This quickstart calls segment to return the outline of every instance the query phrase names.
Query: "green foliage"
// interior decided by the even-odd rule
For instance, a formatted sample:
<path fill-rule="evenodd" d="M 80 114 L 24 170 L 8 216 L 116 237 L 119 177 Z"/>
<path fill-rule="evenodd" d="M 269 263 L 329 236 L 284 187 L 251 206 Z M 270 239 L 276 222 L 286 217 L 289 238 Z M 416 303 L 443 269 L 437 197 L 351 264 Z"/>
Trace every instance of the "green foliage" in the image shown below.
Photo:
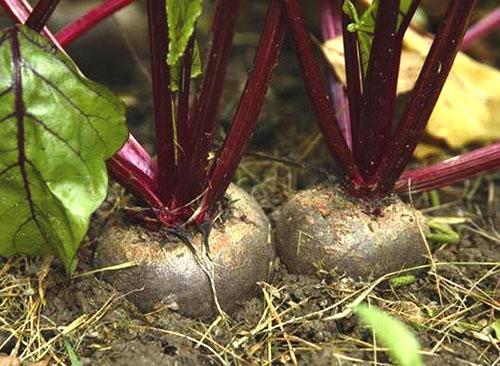
<path fill-rule="evenodd" d="M 181 59 L 185 51 L 189 41 L 194 32 L 196 22 L 202 11 L 202 0 L 167 0 L 166 5 L 169 39 L 169 50 L 167 58 L 167 62 L 171 69 L 171 76 L 172 78 L 171 87 L 173 91 L 178 90 L 178 85 L 180 77 L 180 67 Z M 196 44 L 194 48 L 193 63 L 191 73 L 192 78 L 196 77 L 201 74 L 201 62 L 200 53 Z"/>
<path fill-rule="evenodd" d="M 345 0 L 343 7 L 343 11 L 350 17 L 353 22 L 348 25 L 347 30 L 350 32 L 356 32 L 358 40 L 363 75 L 366 75 L 372 42 L 372 38 L 376 19 L 376 9 L 378 5 L 378 1 L 374 1 L 360 17 L 355 6 L 351 0 Z"/>
<path fill-rule="evenodd" d="M 443 222 L 438 219 L 432 219 L 427 222 L 431 233 L 426 234 L 426 239 L 430 241 L 435 245 L 450 244 L 457 244 L 460 242 L 461 238 L 458 232 L 457 232 L 449 225 Z"/>
<path fill-rule="evenodd" d="M 491 328 L 494 334 L 494 336 L 496 340 L 500 340 L 500 319 L 496 319 L 491 325 Z"/>
<path fill-rule="evenodd" d="M 356 7 L 351 0 L 345 0 L 343 6 L 343 11 L 351 18 L 352 22 L 348 25 L 347 30 L 350 32 L 356 32 L 358 39 L 363 75 L 366 75 L 371 48 L 373 35 L 374 33 L 378 8 L 380 0 L 374 0 L 360 16 L 359 15 Z M 401 23 L 411 4 L 411 0 L 401 0 L 400 5 L 400 10 L 398 20 L 397 29 L 399 29 Z"/>
<path fill-rule="evenodd" d="M 74 349 L 66 338 L 63 339 L 64 346 L 69 357 L 71 364 L 71 366 L 82 366 L 82 364 L 76 353 Z"/>
<path fill-rule="evenodd" d="M 416 282 L 417 278 L 415 275 L 409 274 L 408 275 L 404 275 L 396 277 L 393 278 L 389 280 L 391 287 L 396 288 L 400 288 L 408 286 Z"/>
<path fill-rule="evenodd" d="M 393 360 L 402 366 L 418 366 L 423 365 L 419 352 L 420 350 L 419 342 L 411 331 L 404 324 L 385 313 L 378 308 L 373 306 L 369 307 L 362 304 L 356 308 L 355 313 L 365 325 L 371 327 L 374 334 L 379 342 L 389 349 L 389 354 Z"/>
<path fill-rule="evenodd" d="M 193 52 L 193 62 L 191 68 L 191 78 L 195 78 L 202 74 L 202 69 L 201 58 L 199 48 L 197 43 L 195 41 Z M 179 86 L 181 74 L 181 67 L 180 62 L 170 67 L 171 73 L 170 71 L 171 77 L 171 90 L 175 92 L 179 90 Z"/>
<path fill-rule="evenodd" d="M 125 109 L 122 103 L 107 89 L 83 77 L 68 56 L 58 51 L 48 40 L 26 27 L 20 25 L 0 31 L 0 251 L 0 255 L 7 256 L 19 253 L 32 255 L 57 254 L 69 272 L 74 268 L 76 250 L 86 234 L 91 214 L 97 209 L 106 196 L 108 180 L 105 163 L 124 143 L 128 135 L 125 123 Z"/>

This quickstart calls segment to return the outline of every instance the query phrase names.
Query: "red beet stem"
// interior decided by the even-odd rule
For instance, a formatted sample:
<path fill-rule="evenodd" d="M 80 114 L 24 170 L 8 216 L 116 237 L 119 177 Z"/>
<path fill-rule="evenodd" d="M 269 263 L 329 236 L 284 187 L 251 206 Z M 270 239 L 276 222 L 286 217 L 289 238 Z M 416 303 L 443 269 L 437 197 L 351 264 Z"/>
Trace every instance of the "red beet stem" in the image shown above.
<path fill-rule="evenodd" d="M 402 173 L 409 160 L 423 132 L 445 82 L 459 48 L 476 0 L 452 0 L 448 8 L 444 19 L 436 36 L 417 80 L 409 101 L 406 106 L 394 137 L 390 143 L 384 154 L 379 168 L 370 183 L 373 188 L 375 195 L 382 195 L 391 191 L 396 181 Z"/>
<path fill-rule="evenodd" d="M 417 192 L 435 189 L 494 170 L 498 169 L 500 165 L 500 142 L 495 144 L 472 151 L 430 166 L 404 172 L 396 183 L 395 190 L 401 192 L 408 192 L 410 187 L 412 192 Z"/>
<path fill-rule="evenodd" d="M 45 25 L 56 9 L 60 1 L 61 0 L 39 0 L 33 9 L 25 23 L 29 27 L 39 33 L 45 26 Z"/>
<path fill-rule="evenodd" d="M 289 25 L 303 75 L 304 82 L 316 115 L 320 128 L 325 136 L 327 145 L 332 155 L 338 162 L 347 174 L 351 183 L 355 187 L 364 185 L 364 180 L 359 171 L 352 154 L 342 135 L 333 105 L 322 81 L 323 77 L 318 62 L 315 57 L 312 46 L 310 36 L 305 23 L 303 13 L 298 0 L 283 0 Z"/>
<path fill-rule="evenodd" d="M 380 163 L 385 149 L 392 137 L 391 131 L 394 121 L 397 85 L 402 48 L 403 37 L 418 7 L 420 0 L 412 0 L 397 29 L 395 22 L 395 12 L 401 13 L 395 9 L 401 6 L 390 0 L 380 3 L 366 78 L 362 84 L 363 96 L 357 96 L 363 103 L 356 102 L 357 110 L 352 113 L 358 113 L 355 129 L 354 148 L 356 160 L 368 181 L 372 178 Z M 350 70 L 354 75 L 348 75 L 348 89 L 352 83 L 357 83 L 362 76 L 358 76 L 359 70 Z M 360 86 L 354 85 L 355 90 Z"/>
<path fill-rule="evenodd" d="M 208 177 L 208 155 L 212 146 L 216 131 L 220 101 L 222 94 L 224 81 L 230 56 L 235 27 L 240 8 L 241 0 L 217 0 L 215 10 L 212 28 L 212 44 L 205 69 L 203 75 L 203 79 L 200 91 L 194 101 L 189 119 L 188 128 L 190 132 L 190 138 L 188 144 L 179 148 L 189 152 L 179 170 L 178 183 L 175 190 L 175 199 L 181 204 L 187 204 L 197 197 L 205 190 Z"/>
<path fill-rule="evenodd" d="M 192 34 L 187 46 L 181 62 L 181 71 L 179 84 L 178 101 L 177 115 L 178 147 L 178 171 L 181 172 L 184 164 L 188 164 L 190 156 L 189 139 L 190 133 L 188 124 L 189 118 L 189 103 L 191 84 L 191 74 L 195 41 L 195 36 Z M 174 194 L 174 199 L 173 206 L 178 206 L 177 198 Z M 177 181 L 177 186 L 178 186 L 187 182 Z"/>
<path fill-rule="evenodd" d="M 25 0 L 0 0 L 0 4 L 11 18 L 16 22 L 24 24 L 30 15 L 32 9 L 30 4 Z M 56 40 L 52 33 L 45 27 L 40 32 L 51 41 L 56 44 L 57 44 Z M 61 50 L 63 48 L 59 47 Z"/>
<path fill-rule="evenodd" d="M 168 53 L 168 33 L 166 9 L 166 4 L 165 0 L 148 0 L 148 13 L 151 56 L 151 65 L 153 98 L 155 129 L 158 169 L 158 189 L 159 197 L 165 205 L 169 205 L 172 198 L 176 180 L 176 176 L 175 143 L 176 137 L 174 133 L 174 122 L 172 112 L 173 97 L 170 88 L 170 72 L 166 61 Z"/>
<path fill-rule="evenodd" d="M 273 71 L 277 64 L 287 25 L 279 0 L 272 0 L 269 6 L 264 26 L 256 53 L 252 72 L 250 73 L 233 119 L 231 127 L 225 140 L 218 158 L 210 175 L 209 185 L 203 197 L 201 205 L 192 219 L 199 221 L 204 220 L 217 201 L 222 198 L 234 175 L 238 165 L 251 138 L 261 109 L 264 103 L 267 90 L 271 82 Z"/>
<path fill-rule="evenodd" d="M 380 0 L 377 13 L 377 17 L 367 70 L 363 85 L 363 92 L 358 130 L 355 143 L 356 148 L 354 152 L 358 166 L 367 180 L 371 178 L 381 160 L 382 150 L 391 138 L 391 129 L 394 119 L 397 83 L 402 46 L 402 37 L 398 36 L 397 29 L 400 1 L 388 0 Z"/>
<path fill-rule="evenodd" d="M 134 0 L 106 0 L 96 6 L 72 22 L 56 33 L 56 37 L 60 44 L 64 47 L 78 38 L 91 29 L 100 22 L 109 16 L 112 15 L 122 8 L 132 3 Z"/>
<path fill-rule="evenodd" d="M 405 15 L 404 15 L 398 30 L 398 35 L 399 37 L 403 37 L 406 31 L 409 26 L 414 15 L 420 3 L 420 0 L 412 0 L 412 1 Z"/>

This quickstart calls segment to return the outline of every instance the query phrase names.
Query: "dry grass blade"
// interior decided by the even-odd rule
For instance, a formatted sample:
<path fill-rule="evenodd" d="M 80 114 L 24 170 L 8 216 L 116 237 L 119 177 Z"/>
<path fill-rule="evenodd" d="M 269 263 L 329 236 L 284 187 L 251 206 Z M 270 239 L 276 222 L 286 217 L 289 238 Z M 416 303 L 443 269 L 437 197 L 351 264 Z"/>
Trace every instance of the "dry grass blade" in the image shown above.
<path fill-rule="evenodd" d="M 177 332 L 169 330 L 159 328 L 151 327 L 139 327 L 150 331 L 156 332 L 163 333 L 186 339 L 194 343 L 198 344 L 198 343 L 203 347 L 207 349 L 220 363 L 222 365 L 228 365 L 229 363 L 224 359 L 221 356 L 215 349 L 203 342 L 199 343 L 201 339 L 197 339 L 194 337 Z"/>
<path fill-rule="evenodd" d="M 43 314 L 46 303 L 54 299 L 47 299 L 46 293 L 49 274 L 55 269 L 51 265 L 54 257 L 47 257 L 41 262 L 22 257 L 8 259 L 0 269 L 0 350 L 9 352 L 11 356 L 16 356 L 24 363 L 28 361 L 34 362 L 38 361 L 46 363 L 51 360 L 50 364 L 65 365 L 65 353 L 62 339 L 68 337 L 82 340 L 86 334 L 96 327 L 115 302 L 123 297 L 113 295 L 93 314 L 82 313 L 65 324 L 57 323 Z M 87 273 L 76 277 L 87 277 L 91 275 Z M 36 268 L 36 272 L 31 273 L 31 268 Z M 54 285 L 53 281 L 50 285 Z"/>
<path fill-rule="evenodd" d="M 75 279 L 89 276 L 96 275 L 101 273 L 120 270 L 137 266 L 139 263 L 134 261 L 130 261 L 130 262 L 121 263 L 116 265 L 110 266 L 89 271 L 81 273 L 76 274 L 72 276 L 72 279 Z"/>

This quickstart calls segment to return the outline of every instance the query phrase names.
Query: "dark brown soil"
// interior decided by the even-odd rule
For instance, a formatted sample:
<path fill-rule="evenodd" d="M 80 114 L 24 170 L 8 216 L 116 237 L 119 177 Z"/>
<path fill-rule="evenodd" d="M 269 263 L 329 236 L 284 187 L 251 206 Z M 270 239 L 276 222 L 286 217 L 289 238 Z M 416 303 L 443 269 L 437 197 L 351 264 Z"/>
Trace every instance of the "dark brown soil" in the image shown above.
<path fill-rule="evenodd" d="M 68 281 L 63 275 L 53 272 L 47 283 L 47 297 L 49 301 L 44 311 L 45 315 L 60 324 L 68 324 L 82 314 L 94 314 L 111 299 L 111 306 L 99 323 L 86 337 L 84 344 L 77 351 L 80 359 L 84 365 L 172 365 L 176 362 L 182 364 L 199 364 L 204 360 L 201 352 L 194 351 L 191 343 L 180 338 L 149 331 L 144 328 L 154 325 L 181 332 L 186 331 L 192 322 L 176 314 L 168 314 L 162 317 L 161 323 L 152 323 L 150 318 L 138 312 L 135 307 L 128 302 L 109 285 L 93 276 L 79 280 Z"/>
<path fill-rule="evenodd" d="M 84 314 L 97 319 L 88 326 L 69 334 L 67 338 L 74 347 L 83 365 L 183 365 L 258 364 L 271 357 L 278 363 L 293 364 L 293 356 L 299 365 L 318 365 L 367 364 L 374 360 L 373 341 L 370 331 L 359 325 L 354 315 L 336 318 L 354 298 L 345 300 L 347 296 L 367 288 L 366 284 L 336 277 L 323 271 L 315 276 L 290 275 L 281 265 L 275 273 L 272 285 L 261 286 L 280 316 L 269 323 L 274 329 L 270 331 L 258 327 L 271 311 L 268 303 L 262 298 L 252 300 L 230 320 L 221 320 L 211 325 L 185 318 L 165 308 L 150 314 L 143 314 L 95 274 L 69 280 L 56 262 L 45 280 L 45 296 L 47 303 L 42 309 L 42 322 L 66 326 Z M 430 352 L 436 345 L 440 345 L 433 354 L 425 357 L 426 365 L 456 365 L 460 362 L 473 365 L 492 365 L 498 356 L 498 351 L 492 343 L 477 338 L 477 333 L 488 335 L 488 327 L 495 319 L 494 309 L 498 307 L 498 294 L 500 254 L 497 241 L 486 238 L 462 227 L 463 239 L 459 245 L 435 248 L 433 256 L 438 265 L 435 271 L 429 269 L 410 286 L 394 289 L 383 282 L 367 295 L 363 300 L 377 305 L 412 326 L 418 337 L 424 351 Z M 89 242 L 84 246 L 77 274 L 85 274 L 93 265 L 88 260 L 93 249 L 93 240 L 99 233 L 100 220 L 96 220 Z M 450 216 L 464 213 L 464 203 L 461 201 L 434 214 Z M 40 262 L 35 261 L 29 267 L 17 269 L 24 275 L 36 280 Z M 481 227 L 495 235 L 491 230 L 499 221 L 487 216 L 480 218 Z M 379 350 L 376 355 L 379 364 L 390 363 L 388 356 Z M 68 357 L 61 344 L 57 341 L 54 345 L 63 359 Z M 486 196 L 479 192 L 476 198 L 476 207 L 481 208 Z M 57 335 L 57 331 L 51 330 L 42 335 L 48 340 Z M 12 342 L 1 349 L 0 353 L 9 353 L 13 346 Z M 470 328 L 458 328 L 453 322 L 470 324 Z M 286 339 L 291 338 L 293 353 L 292 357 Z M 484 294 L 495 301 L 485 300 Z M 426 201 L 422 195 L 417 201 Z M 492 207 L 499 206 L 496 199 Z M 333 306 L 343 299 L 343 304 Z M 495 262 L 497 266 L 485 264 Z"/>

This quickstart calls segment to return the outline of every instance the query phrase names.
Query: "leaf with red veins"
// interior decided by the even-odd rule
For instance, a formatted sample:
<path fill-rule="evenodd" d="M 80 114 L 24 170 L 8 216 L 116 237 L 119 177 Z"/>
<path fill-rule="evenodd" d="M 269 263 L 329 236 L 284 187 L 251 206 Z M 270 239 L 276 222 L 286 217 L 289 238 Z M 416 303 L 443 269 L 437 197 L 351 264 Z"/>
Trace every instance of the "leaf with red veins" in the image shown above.
<path fill-rule="evenodd" d="M 121 102 L 106 89 L 82 76 L 71 60 L 47 40 L 25 26 L 18 25 L 0 32 L 0 255 L 27 254 L 57 254 L 69 270 L 74 268 L 76 250 L 86 233 L 91 215 L 103 201 L 106 195 L 108 181 L 105 162 L 122 146 L 128 135 L 125 123 L 125 109 Z"/>

